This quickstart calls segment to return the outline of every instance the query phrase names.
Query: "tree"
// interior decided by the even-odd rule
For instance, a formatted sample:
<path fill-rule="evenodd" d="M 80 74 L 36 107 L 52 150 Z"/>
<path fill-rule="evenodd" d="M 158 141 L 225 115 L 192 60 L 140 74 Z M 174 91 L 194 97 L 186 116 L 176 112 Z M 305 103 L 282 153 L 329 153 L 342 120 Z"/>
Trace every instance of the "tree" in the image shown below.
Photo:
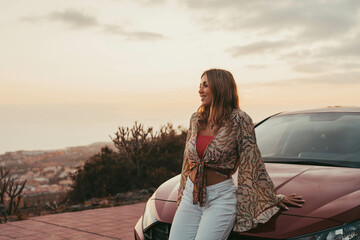
<path fill-rule="evenodd" d="M 145 129 L 143 125 L 138 124 L 136 120 L 133 126 L 130 130 L 128 127 L 118 127 L 118 131 L 115 133 L 115 138 L 110 137 L 114 143 L 115 146 L 118 150 L 120 155 L 124 157 L 128 161 L 132 163 L 135 167 L 136 171 L 136 178 L 135 180 L 140 188 L 144 180 L 145 176 L 145 163 L 148 156 L 155 146 L 154 141 L 157 136 L 153 134 L 153 128 L 151 127 Z"/>
<path fill-rule="evenodd" d="M 9 176 L 10 172 L 10 170 L 6 169 L 1 166 L 0 169 L 0 208 L 2 208 L 2 214 L 4 214 L 5 220 L 6 221 L 8 215 L 16 214 L 18 211 L 19 204 L 22 198 L 21 194 L 25 186 L 26 182 L 26 180 L 22 183 L 17 181 Z M 1 223 L 1 218 L 0 221 Z"/>
<path fill-rule="evenodd" d="M 172 124 L 168 123 L 160 128 L 159 132 L 154 134 L 152 127 L 145 129 L 143 125 L 136 122 L 131 129 L 123 127 L 118 128 L 119 131 L 115 133 L 115 137 L 111 138 L 119 152 L 127 160 L 134 164 L 137 173 L 134 181 L 139 188 L 148 187 L 156 187 L 164 181 L 174 176 L 180 172 L 186 137 L 186 130 L 179 127 L 180 134 L 174 129 Z"/>

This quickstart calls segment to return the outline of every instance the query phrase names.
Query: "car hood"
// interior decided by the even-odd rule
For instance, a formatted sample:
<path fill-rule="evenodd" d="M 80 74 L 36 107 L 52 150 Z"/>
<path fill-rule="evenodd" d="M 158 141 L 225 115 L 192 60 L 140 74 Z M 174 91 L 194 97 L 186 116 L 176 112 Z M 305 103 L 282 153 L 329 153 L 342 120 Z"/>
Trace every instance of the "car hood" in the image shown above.
<path fill-rule="evenodd" d="M 302 208 L 290 207 L 288 211 L 282 211 L 280 215 L 303 216 L 301 217 L 328 219 L 337 222 L 345 223 L 353 221 L 359 218 L 360 214 L 360 169 L 354 168 L 331 167 L 307 165 L 284 164 L 274 163 L 266 163 L 266 168 L 276 188 L 277 192 L 285 195 L 295 193 L 303 197 L 305 201 Z M 176 201 L 179 184 L 180 174 L 161 185 L 155 193 L 155 198 L 164 201 Z M 233 174 L 234 181 L 237 185 L 237 174 Z"/>

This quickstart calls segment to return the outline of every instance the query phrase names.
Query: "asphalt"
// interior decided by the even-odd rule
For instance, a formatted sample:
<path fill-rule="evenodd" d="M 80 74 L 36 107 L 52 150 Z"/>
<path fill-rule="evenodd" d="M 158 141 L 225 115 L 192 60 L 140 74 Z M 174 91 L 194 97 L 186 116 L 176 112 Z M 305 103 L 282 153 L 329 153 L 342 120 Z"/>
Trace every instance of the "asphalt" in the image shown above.
<path fill-rule="evenodd" d="M 134 239 L 134 234 L 133 230 L 135 225 L 139 218 L 143 213 L 145 203 L 139 203 L 137 204 L 107 208 L 95 209 L 82 211 L 48 215 L 30 218 L 26 220 L 0 224 L 0 240 L 14 239 L 29 240 L 49 239 L 53 240 L 68 239 L 85 239 L 116 239 L 127 240 Z"/>

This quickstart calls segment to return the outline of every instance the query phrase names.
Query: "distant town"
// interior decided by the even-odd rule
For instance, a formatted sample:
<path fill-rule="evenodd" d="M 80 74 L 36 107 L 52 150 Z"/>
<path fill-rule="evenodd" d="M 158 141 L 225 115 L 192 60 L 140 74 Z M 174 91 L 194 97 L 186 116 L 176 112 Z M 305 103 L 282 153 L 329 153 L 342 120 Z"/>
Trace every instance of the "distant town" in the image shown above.
<path fill-rule="evenodd" d="M 50 150 L 43 151 L 39 150 L 35 151 L 25 151 L 21 150 L 13 152 L 7 152 L 4 154 L 0 155 L 0 166 L 10 169 L 10 176 L 16 180 L 22 182 L 27 180 L 25 187 L 22 193 L 24 199 L 29 199 L 40 196 L 47 196 L 62 194 L 70 190 L 72 182 L 70 175 L 75 173 L 78 167 L 82 167 L 87 159 L 97 153 L 99 153 L 102 147 L 107 146 L 110 148 L 115 149 L 115 148 L 112 142 L 98 142 L 85 146 L 68 147 L 64 149 Z"/>

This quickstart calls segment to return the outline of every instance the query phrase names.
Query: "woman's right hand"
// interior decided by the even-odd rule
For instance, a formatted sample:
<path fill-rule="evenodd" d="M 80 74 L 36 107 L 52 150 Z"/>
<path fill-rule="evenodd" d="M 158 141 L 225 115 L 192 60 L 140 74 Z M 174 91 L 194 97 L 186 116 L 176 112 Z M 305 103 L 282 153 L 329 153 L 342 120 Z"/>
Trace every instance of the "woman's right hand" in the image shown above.
<path fill-rule="evenodd" d="M 294 194 L 286 195 L 283 199 L 279 204 L 279 206 L 287 210 L 289 210 L 289 209 L 285 204 L 292 206 L 298 207 L 302 207 L 302 204 L 305 203 L 305 200 L 302 199 L 302 196 L 297 196 L 296 193 L 292 193 Z"/>

